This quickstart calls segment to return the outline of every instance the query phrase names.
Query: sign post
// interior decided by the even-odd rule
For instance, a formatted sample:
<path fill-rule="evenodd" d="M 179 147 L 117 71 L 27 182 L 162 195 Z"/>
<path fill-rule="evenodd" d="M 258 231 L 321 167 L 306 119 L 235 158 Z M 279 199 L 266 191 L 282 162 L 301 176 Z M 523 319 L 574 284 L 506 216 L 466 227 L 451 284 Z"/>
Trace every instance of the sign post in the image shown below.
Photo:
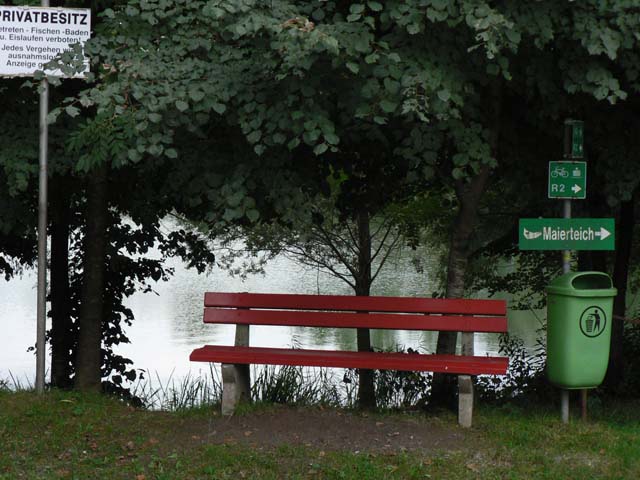
<path fill-rule="evenodd" d="M 582 159 L 584 155 L 583 138 L 584 140 L 584 125 L 582 121 L 566 120 L 564 127 L 564 152 L 565 158 L 570 159 L 577 158 Z M 561 397 L 561 415 L 563 423 L 569 423 L 569 394 L 568 390 L 562 390 Z M 569 273 L 571 269 L 570 265 L 571 257 L 571 251 L 568 249 L 563 251 L 563 273 Z M 566 220 L 571 218 L 571 198 L 563 200 L 563 216 Z M 586 198 L 586 167 L 585 170 L 585 195 L 581 198 Z"/>
<path fill-rule="evenodd" d="M 70 48 L 74 44 L 82 44 L 90 38 L 91 21 L 89 9 L 50 8 L 50 0 L 41 0 L 41 7 L 0 6 L 0 77 L 32 77 L 36 71 L 43 70 L 46 63 Z M 39 184 L 38 207 L 38 264 L 36 366 L 36 393 L 44 393 L 46 346 L 45 342 L 46 326 L 46 285 L 47 273 L 46 269 L 47 249 L 48 153 L 48 126 L 47 121 L 48 111 L 49 83 L 45 77 L 40 84 L 39 125 Z M 46 70 L 46 75 L 63 76 L 62 72 Z"/>
<path fill-rule="evenodd" d="M 46 352 L 45 338 L 46 334 L 46 282 L 47 278 L 46 274 L 47 246 L 47 228 L 48 174 L 48 125 L 47 121 L 48 109 L 49 87 L 48 81 L 45 77 L 41 82 L 40 88 L 39 123 L 39 184 L 38 217 L 38 255 L 37 266 L 38 270 L 37 305 L 37 330 L 36 353 L 36 392 L 41 395 L 44 391 L 46 365 L 45 364 Z M 49 4 L 48 0 L 43 0 L 42 4 Z"/>
<path fill-rule="evenodd" d="M 587 164 L 583 161 L 584 155 L 584 122 L 577 120 L 564 120 L 564 160 L 549 162 L 548 198 L 563 200 L 563 219 L 521 219 L 519 229 L 519 246 L 521 250 L 562 250 L 562 269 L 565 274 L 571 271 L 571 250 L 615 250 L 614 236 L 615 228 L 613 219 L 572 219 L 572 200 L 586 199 Z M 561 390 L 561 413 L 563 423 L 569 423 L 569 390 Z M 582 390 L 582 417 L 586 420 L 586 390 Z"/>

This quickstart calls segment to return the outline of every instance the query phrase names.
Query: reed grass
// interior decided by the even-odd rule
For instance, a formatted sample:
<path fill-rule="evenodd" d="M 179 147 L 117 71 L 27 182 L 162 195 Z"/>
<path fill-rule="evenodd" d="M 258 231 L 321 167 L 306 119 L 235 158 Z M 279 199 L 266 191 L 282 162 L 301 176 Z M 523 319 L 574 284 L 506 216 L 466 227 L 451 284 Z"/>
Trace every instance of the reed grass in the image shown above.
<path fill-rule="evenodd" d="M 358 371 L 354 369 L 332 369 L 312 367 L 284 366 L 254 366 L 252 370 L 251 400 L 260 403 L 277 403 L 302 406 L 321 405 L 344 408 L 355 408 L 357 404 Z M 157 372 L 141 370 L 135 382 L 125 386 L 123 399 L 134 405 L 151 410 L 172 411 L 182 411 L 219 405 L 222 397 L 222 383 L 219 367 L 209 364 L 207 370 L 200 374 L 190 374 L 178 379 L 173 372 L 165 379 Z M 536 382 L 543 367 L 544 354 L 529 355 L 520 339 L 505 336 L 501 341 L 501 352 L 512 359 L 508 375 L 504 378 L 479 376 L 477 380 L 478 396 L 484 400 L 508 401 L 540 388 Z M 420 408 L 428 404 L 432 375 L 428 372 L 409 372 L 376 370 L 374 376 L 377 407 L 384 410 Z M 33 390 L 33 382 L 26 378 L 22 380 L 9 372 L 9 378 L 0 380 L 0 390 L 20 391 Z M 388 351 L 405 351 L 404 347 L 397 345 Z"/>
<path fill-rule="evenodd" d="M 335 376 L 331 371 L 322 368 L 316 369 L 288 366 L 279 367 L 273 366 L 265 366 L 253 369 L 252 399 L 258 402 L 291 404 L 296 405 L 308 405 L 319 404 L 338 407 L 345 406 L 345 394 L 343 384 L 336 381 Z"/>
<path fill-rule="evenodd" d="M 29 391 L 34 389 L 34 381 L 26 376 L 22 379 L 16 376 L 10 371 L 8 371 L 8 378 L 0 378 L 0 390 L 5 391 Z"/>
<path fill-rule="evenodd" d="M 211 363 L 207 374 L 196 376 L 190 373 L 179 379 L 174 377 L 174 372 L 170 373 L 169 379 L 163 380 L 156 371 L 154 376 L 145 370 L 130 390 L 131 397 L 139 400 L 141 406 L 150 410 L 179 411 L 216 405 L 220 403 L 222 396 L 222 384 L 217 371 Z"/>

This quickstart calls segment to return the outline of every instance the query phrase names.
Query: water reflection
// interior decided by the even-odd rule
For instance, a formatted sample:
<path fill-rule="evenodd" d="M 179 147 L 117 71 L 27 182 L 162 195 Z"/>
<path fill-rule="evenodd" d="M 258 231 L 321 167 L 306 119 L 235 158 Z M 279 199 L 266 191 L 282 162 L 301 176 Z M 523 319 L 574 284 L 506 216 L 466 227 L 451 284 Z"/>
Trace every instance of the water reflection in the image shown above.
<path fill-rule="evenodd" d="M 198 275 L 194 270 L 186 270 L 180 261 L 170 261 L 176 275 L 168 282 L 155 284 L 155 293 L 136 294 L 126 302 L 135 314 L 134 325 L 126 331 L 132 343 L 118 348 L 117 352 L 133 360 L 136 367 L 155 372 L 163 379 L 172 374 L 177 377 L 201 370 L 204 364 L 190 364 L 188 358 L 190 351 L 207 343 L 233 344 L 234 327 L 229 325 L 205 325 L 202 321 L 204 291 L 256 292 L 267 293 L 352 294 L 349 287 L 330 275 L 303 267 L 281 256 L 268 265 L 264 275 L 251 276 L 244 281 L 217 270 L 209 274 Z M 35 357 L 25 349 L 35 342 L 35 329 L 36 279 L 35 272 L 29 272 L 22 278 L 0 283 L 0 378 L 6 378 L 9 371 L 19 377 L 34 378 Z M 307 348 L 330 349 L 356 349 L 356 330 L 346 329 L 251 327 L 251 345 L 280 347 L 294 345 Z M 372 295 L 420 296 L 433 290 L 437 265 L 428 264 L 423 272 L 416 272 L 407 254 L 393 259 L 377 280 Z M 432 332 L 396 331 L 376 330 L 371 334 L 375 346 L 384 349 L 408 347 L 426 352 L 434 352 L 437 334 Z M 536 330 L 540 325 L 533 314 L 527 312 L 509 312 L 509 330 L 520 336 L 529 348 L 535 346 Z M 476 354 L 498 353 L 498 337 L 494 334 L 476 334 L 475 339 Z"/>

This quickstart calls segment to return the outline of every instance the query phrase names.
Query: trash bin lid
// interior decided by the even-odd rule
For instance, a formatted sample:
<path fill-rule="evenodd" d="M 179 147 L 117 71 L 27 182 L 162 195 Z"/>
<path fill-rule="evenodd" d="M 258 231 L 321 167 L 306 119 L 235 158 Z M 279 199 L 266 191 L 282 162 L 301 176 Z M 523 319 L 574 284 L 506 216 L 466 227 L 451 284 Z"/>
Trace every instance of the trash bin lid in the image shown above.
<path fill-rule="evenodd" d="M 617 293 L 617 289 L 613 287 L 611 279 L 606 273 L 594 271 L 586 272 L 572 272 L 561 275 L 552 281 L 546 288 L 546 293 L 577 297 L 614 297 Z"/>

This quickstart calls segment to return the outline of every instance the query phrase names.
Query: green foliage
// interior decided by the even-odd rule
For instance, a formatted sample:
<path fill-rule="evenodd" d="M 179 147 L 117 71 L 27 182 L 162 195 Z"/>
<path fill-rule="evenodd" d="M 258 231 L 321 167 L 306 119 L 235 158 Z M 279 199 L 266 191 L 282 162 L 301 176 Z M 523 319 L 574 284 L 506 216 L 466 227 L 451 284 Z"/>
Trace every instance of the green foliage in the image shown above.
<path fill-rule="evenodd" d="M 499 354 L 509 357 L 509 366 L 506 376 L 502 377 L 481 376 L 477 378 L 476 385 L 479 398 L 498 403 L 522 402 L 537 403 L 546 399 L 551 393 L 553 389 L 548 383 L 545 376 L 546 368 L 546 345 L 544 336 L 540 335 L 537 339 L 537 343 L 534 352 L 530 353 L 526 350 L 523 340 L 503 333 L 500 337 L 500 343 Z M 537 333 L 542 334 L 545 329 L 541 328 Z"/>
<path fill-rule="evenodd" d="M 427 405 L 430 388 L 431 386 L 432 374 L 424 372 L 410 372 L 402 371 L 382 370 L 376 372 L 375 378 L 376 402 L 381 408 L 390 409 L 423 408 Z M 411 349 L 409 349 L 408 353 L 411 353 Z"/>
<path fill-rule="evenodd" d="M 222 393 L 222 384 L 218 372 L 214 369 L 213 364 L 209 364 L 209 371 L 198 376 L 187 374 L 184 378 L 177 379 L 171 374 L 167 380 L 161 379 L 158 373 L 154 376 L 148 371 L 140 374 L 129 390 L 126 399 L 130 404 L 150 410 L 158 410 L 170 412 L 186 412 L 190 411 L 220 408 Z"/>
<path fill-rule="evenodd" d="M 96 83 L 68 100 L 63 108 L 74 116 L 79 109 L 90 116 L 81 128 L 84 146 L 91 140 L 92 152 L 79 155 L 81 170 L 107 157 L 115 167 L 161 157 L 183 163 L 193 140 L 218 146 L 218 166 L 233 154 L 219 145 L 233 138 L 234 148 L 242 151 L 242 168 L 236 161 L 232 179 L 224 182 L 228 188 L 206 184 L 225 221 L 253 224 L 264 219 L 264 210 L 253 206 L 256 170 L 279 171 L 282 158 L 342 165 L 358 159 L 360 171 L 373 172 L 381 160 L 388 165 L 404 165 L 407 181 L 463 181 L 485 165 L 508 164 L 521 153 L 516 150 L 495 152 L 491 145 L 509 125 L 499 106 L 519 99 L 531 113 L 526 125 L 547 123 L 566 108 L 571 93 L 577 104 L 623 100 L 637 87 L 637 70 L 632 61 L 637 50 L 630 4 L 551 2 L 493 4 L 481 0 L 360 2 L 347 5 L 340 2 L 258 1 L 131 1 L 124 7 L 105 10 L 96 35 L 87 46 Z M 283 206 L 297 208 L 290 197 L 275 200 Z M 547 47 L 553 42 L 559 46 L 552 51 Z M 548 74 L 558 70 L 560 79 Z"/>
<path fill-rule="evenodd" d="M 255 369 L 251 395 L 255 401 L 269 403 L 279 403 L 289 405 L 307 406 L 312 405 L 322 405 L 336 407 L 342 405 L 342 393 L 332 377 L 331 372 L 325 369 L 310 369 L 301 367 L 289 366 L 276 367 L 272 366 L 266 366 L 259 369 Z"/>
<path fill-rule="evenodd" d="M 401 135 L 407 121 L 457 118 L 476 76 L 483 75 L 486 58 L 481 52 L 468 53 L 462 40 L 471 40 L 477 31 L 486 32 L 495 20 L 486 11 L 464 7 L 456 14 L 464 15 L 470 31 L 453 33 L 437 26 L 433 30 L 425 28 L 425 8 L 411 2 L 352 4 L 346 17 L 341 6 L 330 1 L 315 5 L 305 2 L 217 2 L 132 2 L 123 10 L 107 10 L 101 31 L 87 46 L 99 81 L 98 87 L 83 92 L 65 108 L 74 115 L 77 107 L 95 108 L 99 116 L 129 115 L 139 129 L 134 148 L 140 154 L 161 155 L 180 126 L 195 132 L 224 113 L 224 121 L 239 129 L 258 156 L 287 144 L 293 149 L 306 145 L 318 156 L 346 151 L 344 133 L 352 126 L 357 126 L 357 136 L 369 139 Z M 462 134 L 460 149 L 466 149 L 472 130 L 461 124 L 449 127 Z M 442 44 L 444 36 L 446 48 L 430 49 L 423 43 Z M 435 3 L 430 9 L 444 13 L 444 4 Z M 124 157 L 116 162 L 126 162 L 125 151 L 114 155 Z M 421 40 L 411 38 L 420 32 Z M 130 147 L 131 141 L 119 139 Z M 473 19 L 483 17 L 483 24 Z M 414 156 L 421 150 L 416 145 Z M 486 154 L 478 158 L 486 161 Z M 107 129 L 105 135 L 114 135 Z"/>
<path fill-rule="evenodd" d="M 496 255 L 488 254 L 480 259 L 476 259 L 470 271 L 472 290 L 486 290 L 490 297 L 500 293 L 507 293 L 513 296 L 510 301 L 510 308 L 518 310 L 533 310 L 543 308 L 545 304 L 544 290 L 551 280 L 561 273 L 561 263 L 557 252 L 515 252 L 510 256 L 505 256 L 504 252 Z"/>

